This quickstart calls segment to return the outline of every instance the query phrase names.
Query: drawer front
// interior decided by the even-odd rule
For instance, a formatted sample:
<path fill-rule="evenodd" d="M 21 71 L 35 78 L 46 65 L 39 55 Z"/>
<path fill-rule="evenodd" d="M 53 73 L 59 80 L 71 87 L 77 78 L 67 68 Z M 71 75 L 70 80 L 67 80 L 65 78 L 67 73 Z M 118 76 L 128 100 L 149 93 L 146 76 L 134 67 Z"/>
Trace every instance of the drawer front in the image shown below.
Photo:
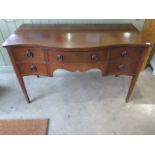
<path fill-rule="evenodd" d="M 21 63 L 23 64 L 19 64 L 17 65 L 19 70 L 20 74 L 25 75 L 47 75 L 47 69 L 46 65 L 41 64 L 29 63 Z"/>
<path fill-rule="evenodd" d="M 112 62 L 114 63 L 109 63 L 108 70 L 108 74 L 114 74 L 118 75 L 116 74 L 121 75 L 135 75 L 137 70 L 138 66 L 139 63 L 135 62 L 134 63 L 124 62 L 123 63 L 119 62 Z"/>
<path fill-rule="evenodd" d="M 107 60 L 108 53 L 107 50 L 95 51 L 78 51 L 80 52 L 76 51 L 56 51 L 48 50 L 48 54 L 49 62 L 52 63 L 89 63 L 102 62 Z"/>
<path fill-rule="evenodd" d="M 110 61 L 126 60 L 134 62 L 132 61 L 139 61 L 142 55 L 143 49 L 138 47 L 139 48 L 133 47 L 120 47 L 116 48 L 112 48 L 110 52 Z"/>
<path fill-rule="evenodd" d="M 14 58 L 17 63 L 24 62 L 36 62 L 43 63 L 45 62 L 44 49 L 40 48 L 17 48 L 19 47 L 13 49 L 13 54 Z"/>

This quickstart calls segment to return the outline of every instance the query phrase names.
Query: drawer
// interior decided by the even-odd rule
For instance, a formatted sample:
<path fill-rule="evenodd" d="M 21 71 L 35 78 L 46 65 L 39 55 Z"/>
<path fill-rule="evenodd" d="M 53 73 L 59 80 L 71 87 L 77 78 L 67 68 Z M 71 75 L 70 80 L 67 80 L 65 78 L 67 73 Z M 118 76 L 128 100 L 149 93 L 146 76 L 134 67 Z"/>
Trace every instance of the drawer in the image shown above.
<path fill-rule="evenodd" d="M 23 64 L 19 64 L 17 65 L 19 70 L 20 74 L 25 75 L 47 75 L 47 69 L 46 65 L 41 64 L 29 63 L 21 63 Z"/>
<path fill-rule="evenodd" d="M 108 70 L 108 74 L 112 74 L 116 75 L 114 74 L 118 75 L 116 74 L 121 75 L 119 74 L 126 75 L 132 75 L 136 74 L 136 71 L 139 63 L 135 62 L 131 63 L 127 62 L 121 62 L 123 63 L 119 62 L 115 62 L 113 63 L 109 63 Z"/>
<path fill-rule="evenodd" d="M 87 63 L 102 62 L 107 60 L 108 53 L 106 49 L 105 50 L 95 51 L 56 51 L 48 50 L 48 54 L 49 62 L 52 63 Z"/>
<path fill-rule="evenodd" d="M 112 48 L 110 52 L 110 61 L 126 60 L 131 61 L 139 61 L 141 57 L 143 50 L 142 48 L 136 47 L 138 48 L 134 47 L 119 47 L 117 48 Z"/>
<path fill-rule="evenodd" d="M 40 62 L 45 62 L 44 50 L 41 48 L 23 48 L 18 47 L 13 49 L 13 54 L 14 58 L 17 63 L 24 62 L 37 62 L 42 63 Z"/>

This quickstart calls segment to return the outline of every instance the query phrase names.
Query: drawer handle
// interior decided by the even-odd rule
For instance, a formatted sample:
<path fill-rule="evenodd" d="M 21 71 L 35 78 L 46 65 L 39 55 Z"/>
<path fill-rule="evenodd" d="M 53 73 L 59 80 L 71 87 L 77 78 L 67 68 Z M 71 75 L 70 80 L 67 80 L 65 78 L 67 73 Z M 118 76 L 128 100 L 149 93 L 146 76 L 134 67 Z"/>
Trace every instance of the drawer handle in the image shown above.
<path fill-rule="evenodd" d="M 119 71 L 123 71 L 125 68 L 126 67 L 122 64 L 118 66 Z"/>
<path fill-rule="evenodd" d="M 129 56 L 128 55 L 127 51 L 123 51 L 121 54 L 122 58 L 123 57 Z"/>
<path fill-rule="evenodd" d="M 64 58 L 62 55 L 57 55 L 57 60 L 60 62 L 62 62 Z"/>
<path fill-rule="evenodd" d="M 91 58 L 93 61 L 97 61 L 98 59 L 97 55 L 95 54 L 93 54 Z"/>
<path fill-rule="evenodd" d="M 32 58 L 33 57 L 33 53 L 29 48 L 26 53 L 26 54 L 28 58 Z"/>
<path fill-rule="evenodd" d="M 33 63 L 30 67 L 30 68 L 32 72 L 36 72 L 37 70 L 37 68 Z"/>

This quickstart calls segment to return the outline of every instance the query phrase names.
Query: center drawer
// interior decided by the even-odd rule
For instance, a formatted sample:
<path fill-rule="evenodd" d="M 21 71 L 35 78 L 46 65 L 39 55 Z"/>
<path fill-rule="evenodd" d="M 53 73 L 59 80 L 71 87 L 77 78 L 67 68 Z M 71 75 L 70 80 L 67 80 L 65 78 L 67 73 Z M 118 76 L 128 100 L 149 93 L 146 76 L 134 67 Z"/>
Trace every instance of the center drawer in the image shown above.
<path fill-rule="evenodd" d="M 27 48 L 21 47 L 17 47 L 13 49 L 13 55 L 16 62 L 17 63 L 24 62 L 28 63 L 26 62 L 33 62 L 44 63 L 45 61 L 45 53 L 43 48 Z"/>
<path fill-rule="evenodd" d="M 91 51 L 58 51 L 48 50 L 48 58 L 50 63 L 88 63 L 103 62 L 107 60 L 108 53 L 107 49 L 103 49 L 105 50 Z"/>

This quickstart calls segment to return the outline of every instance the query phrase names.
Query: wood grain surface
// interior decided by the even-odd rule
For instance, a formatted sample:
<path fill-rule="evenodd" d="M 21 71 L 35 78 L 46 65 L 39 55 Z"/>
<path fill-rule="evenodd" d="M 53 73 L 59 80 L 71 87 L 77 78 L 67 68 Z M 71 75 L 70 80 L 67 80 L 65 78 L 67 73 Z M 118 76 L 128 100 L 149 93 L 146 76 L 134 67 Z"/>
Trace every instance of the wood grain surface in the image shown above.
<path fill-rule="evenodd" d="M 23 76 L 32 75 L 40 75 L 53 76 L 53 72 L 57 69 L 65 69 L 71 71 L 79 71 L 83 72 L 92 69 L 96 68 L 101 70 L 102 75 L 126 75 L 133 76 L 126 99 L 127 103 L 131 94 L 139 74 L 141 65 L 144 60 L 144 58 L 146 51 L 151 45 L 141 32 L 139 32 L 133 25 L 129 24 L 95 24 L 91 25 L 87 24 L 66 25 L 48 24 L 33 24 L 35 25 L 27 24 L 29 25 L 24 24 L 15 31 L 2 45 L 7 48 L 8 52 L 22 90 L 25 96 L 28 103 L 30 103 L 29 97 L 27 93 L 23 78 Z"/>
<path fill-rule="evenodd" d="M 6 119 L 7 120 L 0 120 L 0 135 L 43 135 L 47 134 L 48 126 L 48 119 L 29 119 L 25 120 L 25 119 L 14 120 L 10 120 Z"/>
<path fill-rule="evenodd" d="M 65 24 L 60 25 L 54 24 L 56 25 L 44 24 L 24 24 L 18 28 L 15 33 L 12 34 L 3 44 L 3 46 L 14 46 L 18 45 L 37 46 L 54 47 L 59 48 L 80 48 L 101 47 L 109 46 L 126 45 L 134 45 L 147 46 L 146 42 L 148 42 L 138 30 L 131 24 L 91 24 L 93 25 L 88 24 L 84 24 L 70 25 L 72 24 L 64 25 Z"/>

